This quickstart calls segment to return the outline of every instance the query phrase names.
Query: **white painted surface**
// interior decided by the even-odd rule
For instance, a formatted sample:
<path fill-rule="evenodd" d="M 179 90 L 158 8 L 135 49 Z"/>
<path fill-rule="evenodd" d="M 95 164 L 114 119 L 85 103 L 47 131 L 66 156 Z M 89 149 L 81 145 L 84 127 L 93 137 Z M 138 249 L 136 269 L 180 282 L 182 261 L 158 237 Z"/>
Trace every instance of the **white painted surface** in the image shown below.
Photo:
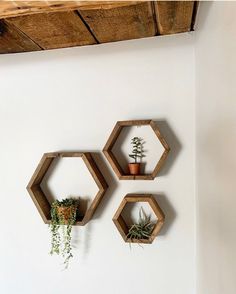
<path fill-rule="evenodd" d="M 236 188 L 235 184 L 236 168 L 236 159 L 235 155 L 236 145 L 236 89 L 235 85 L 236 69 L 236 40 L 235 36 L 236 20 L 235 16 L 236 8 L 236 2 L 223 2 L 209 3 L 201 3 L 198 23 L 199 23 L 196 33 L 196 88 L 197 130 L 197 224 L 197 258 L 198 262 L 197 277 L 198 294 L 219 294 L 223 293 L 236 294 L 236 282 L 235 278 L 236 268 L 236 216 L 235 212 L 236 202 Z"/>
<path fill-rule="evenodd" d="M 0 104 L 0 131 L 1 135 L 0 174 L 1 182 L 0 189 L 2 210 L 0 215 L 2 239 L 0 246 L 1 257 L 0 270 L 0 292 L 4 294 L 60 294 L 64 293 L 135 294 L 190 294 L 194 293 L 194 146 L 194 55 L 192 34 L 156 38 L 96 46 L 52 51 L 0 56 L 1 95 Z M 101 150 L 117 120 L 136 119 L 152 119 L 158 119 L 158 124 L 172 150 L 169 159 L 160 176 L 154 181 L 118 181 L 104 157 L 100 155 L 95 158 L 110 185 L 109 189 L 93 220 L 86 226 L 75 231 L 78 247 L 73 261 L 68 271 L 61 271 L 60 260 L 49 256 L 50 238 L 48 228 L 42 221 L 25 188 L 43 153 L 48 151 L 67 150 Z M 152 245 L 142 248 L 133 246 L 132 251 L 122 239 L 111 220 L 122 199 L 127 192 L 154 193 L 166 215 L 166 222 L 161 234 Z"/>
<path fill-rule="evenodd" d="M 150 218 L 150 221 L 154 223 L 157 221 L 157 217 L 150 206 L 147 202 L 138 202 L 136 203 L 127 203 L 122 212 L 122 216 L 123 216 L 125 220 L 127 225 L 131 227 L 134 223 L 138 223 L 139 222 L 139 218 L 141 215 L 142 219 L 146 214 L 147 218 Z"/>
<path fill-rule="evenodd" d="M 143 154 L 144 156 L 141 161 L 141 173 L 152 173 L 155 167 L 162 155 L 165 150 L 163 146 L 150 126 L 136 126 L 132 127 L 126 127 L 122 129 L 121 133 L 112 150 L 118 159 L 121 166 L 124 171 L 129 172 L 127 167 L 128 163 L 132 163 L 135 161 L 129 157 L 129 154 L 132 154 L 132 148 L 131 141 L 133 137 L 138 137 L 142 139 L 143 147 Z M 139 163 L 139 158 L 138 161 Z"/>
<path fill-rule="evenodd" d="M 81 158 L 77 157 L 70 158 L 69 156 L 65 158 L 60 158 L 59 160 L 55 160 L 46 174 L 41 184 L 41 187 L 50 200 L 58 199 L 61 200 L 70 197 L 78 199 L 79 198 L 87 199 L 89 204 L 93 198 L 98 192 L 99 188 L 93 178 L 85 164 Z"/>

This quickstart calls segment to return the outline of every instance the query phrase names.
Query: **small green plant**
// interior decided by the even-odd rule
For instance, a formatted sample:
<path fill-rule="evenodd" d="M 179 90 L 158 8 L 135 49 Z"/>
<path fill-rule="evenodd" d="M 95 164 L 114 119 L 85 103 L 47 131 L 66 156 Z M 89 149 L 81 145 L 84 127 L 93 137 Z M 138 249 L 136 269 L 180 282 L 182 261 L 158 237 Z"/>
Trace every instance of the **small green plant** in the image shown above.
<path fill-rule="evenodd" d="M 128 156 L 134 159 L 134 163 L 137 163 L 137 161 L 139 158 L 141 162 L 141 160 L 145 155 L 142 153 L 144 152 L 143 147 L 143 143 L 144 145 L 143 139 L 138 137 L 134 137 L 134 139 L 133 137 L 131 141 L 132 147 L 132 153 Z"/>
<path fill-rule="evenodd" d="M 51 208 L 51 222 L 50 226 L 51 234 L 51 248 L 50 255 L 57 254 L 62 254 L 64 261 L 65 268 L 68 268 L 69 262 L 72 257 L 73 257 L 72 253 L 71 238 L 72 227 L 75 223 L 78 212 L 78 200 L 70 198 L 67 198 L 60 201 L 56 200 L 52 203 Z"/>
<path fill-rule="evenodd" d="M 151 216 L 147 216 L 145 212 L 142 207 L 141 207 L 139 211 L 139 219 L 137 224 L 133 224 L 130 228 L 127 235 L 126 234 L 127 239 L 131 242 L 134 240 L 136 240 L 141 243 L 142 239 L 147 239 L 150 237 L 154 227 L 155 223 L 151 221 Z"/>

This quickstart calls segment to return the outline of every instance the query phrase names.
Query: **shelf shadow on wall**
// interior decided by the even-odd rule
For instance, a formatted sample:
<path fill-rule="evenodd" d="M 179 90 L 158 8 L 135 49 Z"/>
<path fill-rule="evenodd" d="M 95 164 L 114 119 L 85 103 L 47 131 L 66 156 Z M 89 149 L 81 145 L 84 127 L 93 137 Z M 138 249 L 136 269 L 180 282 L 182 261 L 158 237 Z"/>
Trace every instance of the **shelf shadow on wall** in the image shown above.
<path fill-rule="evenodd" d="M 97 219 L 100 218 L 102 213 L 103 213 L 107 206 L 114 192 L 117 187 L 117 183 L 115 179 L 114 173 L 111 172 L 110 168 L 106 162 L 104 158 L 100 152 L 93 152 L 93 157 L 96 163 L 104 177 L 108 185 L 108 188 L 105 194 L 102 199 L 100 204 L 97 209 L 94 215 L 93 219 Z"/>
<path fill-rule="evenodd" d="M 48 184 L 49 180 L 49 179 L 51 176 L 55 171 L 56 170 L 59 163 L 60 158 L 54 158 L 47 171 L 43 178 L 42 182 L 41 182 L 40 186 L 46 197 L 50 204 L 52 204 L 53 201 L 57 199 L 56 198 L 53 193 L 51 189 Z"/>
<path fill-rule="evenodd" d="M 174 162 L 179 154 L 181 150 L 182 146 L 180 142 L 172 130 L 170 126 L 167 121 L 163 119 L 164 120 L 154 120 L 160 132 L 170 147 L 170 151 L 164 163 L 157 176 L 163 176 L 167 175 Z M 124 152 L 121 147 L 123 143 L 127 140 L 132 127 L 136 126 L 132 126 L 130 127 L 124 127 L 118 137 L 112 149 L 112 152 L 117 160 L 124 173 L 127 174 L 128 172 L 128 162 L 125 156 Z M 147 165 L 144 157 L 141 167 L 141 174 L 145 174 L 145 166 Z M 144 142 L 144 153 L 149 151 L 145 150 L 147 145 L 149 145 Z M 150 173 L 154 170 L 148 170 L 146 173 Z M 157 163 L 160 158 L 157 158 Z M 152 150 L 152 152 L 154 151 L 156 150 Z"/>
<path fill-rule="evenodd" d="M 178 156 L 182 148 L 182 146 L 179 140 L 174 133 L 171 128 L 169 124 L 166 120 L 162 119 L 164 120 L 154 120 L 167 143 L 170 147 L 170 151 L 164 163 L 157 176 L 158 177 L 167 175 L 172 166 L 174 162 Z"/>
<path fill-rule="evenodd" d="M 132 160 L 128 155 L 132 150 L 132 145 L 130 145 L 131 150 L 127 150 L 127 157 L 123 149 L 121 148 L 124 142 L 126 142 L 129 137 L 132 128 L 139 128 L 143 126 L 126 126 L 128 127 L 123 127 L 112 149 L 112 152 L 117 160 L 124 174 L 129 174 L 128 165 L 131 162 L 133 162 L 133 158 Z M 141 159 L 141 166 L 140 170 L 141 174 L 150 173 L 153 171 L 151 170 L 145 172 L 145 165 L 146 167 L 145 156 L 144 159 Z M 143 151 L 145 155 L 148 151 L 145 149 L 146 145 L 146 141 L 143 141 Z M 155 136 L 154 132 L 152 136 Z M 149 126 L 144 126 L 147 127 Z"/>
<path fill-rule="evenodd" d="M 92 218 L 85 226 L 86 230 L 84 232 L 84 256 L 86 256 L 89 251 L 90 245 L 90 241 L 92 233 L 92 221 L 96 219 L 100 218 L 106 207 L 117 186 L 117 183 L 113 174 L 110 170 L 103 157 L 100 151 L 96 151 L 86 150 L 86 152 L 90 152 L 94 160 L 105 179 L 108 185 L 108 188 L 103 197 Z M 56 198 L 48 185 L 48 181 L 53 172 L 56 170 L 59 163 L 60 158 L 55 158 L 51 164 L 41 184 L 41 187 L 47 198 L 51 204 Z M 86 197 L 80 197 L 80 211 L 82 215 L 86 212 L 88 204 L 89 199 L 86 195 Z M 74 234 L 72 242 L 73 247 L 77 249 L 77 244 L 80 240 L 79 227 L 75 227 Z M 61 150 L 60 152 L 74 152 L 71 150 Z"/>
<path fill-rule="evenodd" d="M 50 204 L 52 204 L 53 201 L 57 199 L 56 195 L 53 193 L 48 183 L 50 178 L 57 169 L 61 158 L 55 158 L 49 167 L 48 170 L 43 179 L 40 186 Z M 87 210 L 89 202 L 90 201 L 88 195 L 81 197 L 80 198 L 78 193 L 78 195 L 71 195 L 73 197 L 79 197 L 79 207 L 80 218 L 79 219 L 81 220 L 85 214 Z M 65 195 L 65 197 L 68 197 L 69 195 Z M 61 151 L 64 152 L 66 151 Z"/>
<path fill-rule="evenodd" d="M 100 152 L 92 152 L 92 155 L 95 162 L 99 168 L 99 169 L 103 175 L 108 185 L 108 188 L 94 214 L 91 220 L 91 221 L 86 224 L 86 229 L 84 233 L 84 243 L 83 258 L 86 258 L 87 254 L 89 253 L 91 236 L 92 236 L 92 229 L 93 221 L 100 218 L 101 216 L 104 212 L 117 186 L 117 183 L 113 174 L 110 170 L 104 159 L 104 158 Z M 78 227 L 77 230 L 75 231 L 78 231 Z"/>
<path fill-rule="evenodd" d="M 91 221 L 87 223 L 85 227 L 85 231 L 84 229 L 81 235 L 81 227 L 79 226 L 74 227 L 72 239 L 72 248 L 76 250 L 79 250 L 82 254 L 82 258 L 85 260 L 90 250 L 91 244 L 90 239 L 91 241 L 92 231 L 92 225 Z"/>
<path fill-rule="evenodd" d="M 164 193 L 157 193 L 159 194 L 152 193 L 153 196 L 158 203 L 160 207 L 164 213 L 165 217 L 165 221 L 163 226 L 159 234 L 159 236 L 163 236 L 168 234 L 173 223 L 177 216 L 177 214 L 170 202 Z"/>
<path fill-rule="evenodd" d="M 112 152 L 117 160 L 117 161 L 122 169 L 124 174 L 127 174 L 128 172 L 128 163 L 129 163 L 125 157 L 124 151 L 121 148 L 122 145 L 127 139 L 131 130 L 131 128 L 133 128 L 136 126 L 133 126 L 129 127 L 124 127 L 121 131 L 112 149 Z"/>
<path fill-rule="evenodd" d="M 136 193 L 139 194 L 152 194 L 155 199 L 163 212 L 165 216 L 165 219 L 164 224 L 159 233 L 158 236 L 165 236 L 169 233 L 170 229 L 174 222 L 177 216 L 177 214 L 175 210 L 170 202 L 167 197 L 165 193 L 161 192 L 158 193 L 149 191 L 140 191 Z M 129 222 L 133 219 L 129 217 L 131 216 L 127 216 L 127 211 L 126 213 L 125 211 L 125 218 L 127 217 L 127 223 L 131 223 Z"/>
<path fill-rule="evenodd" d="M 92 219 L 96 219 L 100 217 L 103 211 L 108 203 L 108 200 L 114 192 L 114 191 L 117 186 L 117 184 L 113 175 L 110 171 L 108 165 L 106 164 L 101 152 L 97 151 L 90 151 L 85 151 L 91 153 L 94 160 L 105 179 L 108 185 L 108 188 L 103 197 Z M 49 186 L 48 181 L 51 176 L 55 171 L 56 170 L 59 163 L 60 158 L 55 158 L 51 164 L 41 184 L 41 187 L 47 198 L 50 203 L 52 203 L 56 198 Z M 81 206 L 80 207 L 81 211 L 80 211 L 82 215 L 86 212 L 88 206 L 89 198 L 87 194 L 85 197 L 80 197 L 80 202 Z M 67 150 L 64 150 L 60 151 L 57 152 L 72 152 L 74 151 Z"/>

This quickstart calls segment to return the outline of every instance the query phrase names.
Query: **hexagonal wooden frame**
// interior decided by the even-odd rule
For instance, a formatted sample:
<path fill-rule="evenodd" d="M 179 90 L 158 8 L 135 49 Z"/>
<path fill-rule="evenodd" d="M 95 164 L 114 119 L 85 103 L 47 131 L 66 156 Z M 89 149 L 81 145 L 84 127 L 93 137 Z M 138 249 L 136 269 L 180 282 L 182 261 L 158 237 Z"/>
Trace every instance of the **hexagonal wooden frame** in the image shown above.
<path fill-rule="evenodd" d="M 153 120 L 132 120 L 128 121 L 118 121 L 115 126 L 104 148 L 103 147 L 103 152 L 110 164 L 117 176 L 121 180 L 154 180 L 163 165 L 166 158 L 170 150 L 170 148 L 165 140 L 162 135 L 156 124 Z M 164 148 L 164 152 L 158 161 L 152 173 L 148 174 L 137 175 L 133 175 L 125 174 L 117 159 L 112 151 L 112 149 L 116 142 L 121 132 L 124 127 L 142 126 L 145 125 L 149 125 L 152 129 L 160 142 Z"/>
<path fill-rule="evenodd" d="M 40 186 L 43 179 L 52 163 L 54 159 L 58 158 L 69 157 L 81 157 L 93 178 L 98 187 L 99 191 L 95 196 L 92 202 L 88 208 L 84 216 L 78 221 L 74 224 L 81 226 L 85 225 L 92 217 L 102 198 L 107 190 L 108 186 L 102 174 L 98 168 L 90 152 L 54 152 L 52 153 L 45 153 L 42 158 L 37 167 L 27 187 L 27 189 L 44 222 L 49 224 L 51 220 L 50 210 L 51 206 L 46 196 Z"/>
<path fill-rule="evenodd" d="M 152 243 L 160 231 L 164 223 L 165 217 L 164 213 L 163 212 L 154 197 L 150 194 L 127 194 L 123 199 L 113 218 L 113 221 L 125 242 L 132 243 L 144 243 L 148 244 Z M 130 203 L 135 203 L 138 202 L 146 202 L 149 204 L 157 218 L 157 221 L 152 232 L 151 236 L 147 239 L 142 239 L 140 240 L 127 238 L 127 233 L 128 235 L 129 228 L 125 221 L 124 217 L 122 216 L 122 212 L 127 204 Z"/>

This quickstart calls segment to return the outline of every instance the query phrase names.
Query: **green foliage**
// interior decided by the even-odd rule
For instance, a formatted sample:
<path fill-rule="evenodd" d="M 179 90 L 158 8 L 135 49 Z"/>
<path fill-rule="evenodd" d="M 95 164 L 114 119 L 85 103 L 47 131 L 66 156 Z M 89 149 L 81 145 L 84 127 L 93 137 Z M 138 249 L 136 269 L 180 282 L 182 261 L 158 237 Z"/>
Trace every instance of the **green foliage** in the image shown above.
<path fill-rule="evenodd" d="M 142 239 L 148 239 L 151 235 L 152 231 L 154 227 L 154 222 L 151 221 L 151 216 L 147 216 L 142 207 L 141 206 L 139 213 L 139 219 L 137 224 L 133 224 L 130 228 L 128 233 L 126 236 L 130 241 L 131 243 L 133 239 L 138 240 L 140 240 L 140 243 Z"/>
<path fill-rule="evenodd" d="M 76 221 L 76 217 L 78 212 L 78 200 L 70 198 L 67 198 L 60 201 L 56 200 L 52 203 L 51 208 L 51 222 L 50 226 L 51 234 L 51 249 L 50 254 L 62 254 L 64 260 L 65 268 L 68 268 L 69 262 L 72 257 L 73 257 L 72 252 L 71 239 L 72 225 L 74 225 Z M 69 209 L 69 213 L 65 214 L 60 212 L 60 208 L 65 209 Z"/>
<path fill-rule="evenodd" d="M 142 153 L 144 152 L 143 149 L 143 143 L 144 145 L 143 139 L 138 137 L 134 137 L 131 141 L 132 146 L 133 150 L 132 148 L 132 154 L 129 154 L 129 157 L 133 158 L 135 162 L 136 164 L 137 162 L 138 157 L 141 161 L 141 157 L 142 158 L 146 156 Z"/>

